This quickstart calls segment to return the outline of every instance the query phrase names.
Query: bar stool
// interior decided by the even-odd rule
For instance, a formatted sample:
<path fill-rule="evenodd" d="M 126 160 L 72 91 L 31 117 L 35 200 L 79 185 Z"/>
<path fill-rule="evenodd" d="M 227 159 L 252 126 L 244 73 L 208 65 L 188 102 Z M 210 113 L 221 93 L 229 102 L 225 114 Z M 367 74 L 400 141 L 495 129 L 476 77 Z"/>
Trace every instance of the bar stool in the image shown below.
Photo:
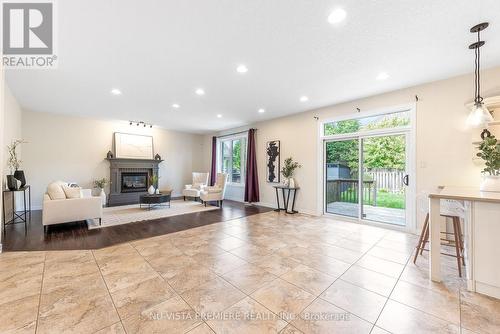
<path fill-rule="evenodd" d="M 453 247 L 455 248 L 455 254 L 440 253 L 447 256 L 456 257 L 457 262 L 459 277 L 462 277 L 462 270 L 461 265 L 465 266 L 464 251 L 464 245 L 461 227 L 461 218 L 465 218 L 465 209 L 463 203 L 453 200 L 441 200 L 441 216 L 443 217 L 452 219 L 453 232 L 440 232 L 446 236 L 453 235 L 453 240 L 449 240 L 448 238 L 441 238 L 441 241 L 445 241 L 441 245 Z M 415 263 L 419 254 L 422 255 L 424 250 L 428 251 L 425 247 L 429 240 L 429 214 L 427 209 L 426 216 L 419 240 L 416 247 L 416 250 L 413 262 Z M 428 195 L 424 197 L 428 198 Z"/>

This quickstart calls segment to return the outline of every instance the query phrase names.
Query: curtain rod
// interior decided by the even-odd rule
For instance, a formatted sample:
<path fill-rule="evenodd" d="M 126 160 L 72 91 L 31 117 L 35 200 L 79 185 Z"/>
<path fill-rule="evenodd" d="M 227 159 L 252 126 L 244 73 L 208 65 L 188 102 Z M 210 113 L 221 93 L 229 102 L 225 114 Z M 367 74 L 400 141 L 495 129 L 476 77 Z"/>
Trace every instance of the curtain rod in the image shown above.
<path fill-rule="evenodd" d="M 241 131 L 228 134 L 217 136 L 216 137 L 216 138 L 220 138 L 227 137 L 239 134 L 246 133 L 251 129 L 247 129 L 249 130 L 245 130 Z M 253 130 L 257 130 L 259 129 L 253 128 Z"/>

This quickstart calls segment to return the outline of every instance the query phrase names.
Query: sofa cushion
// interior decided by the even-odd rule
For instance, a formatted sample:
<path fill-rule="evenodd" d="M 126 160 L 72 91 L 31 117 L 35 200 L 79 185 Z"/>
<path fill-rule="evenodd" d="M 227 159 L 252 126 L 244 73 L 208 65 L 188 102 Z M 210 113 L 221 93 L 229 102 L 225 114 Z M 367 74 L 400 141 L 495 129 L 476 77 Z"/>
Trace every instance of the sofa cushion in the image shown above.
<path fill-rule="evenodd" d="M 66 197 L 65 193 L 63 189 L 63 185 L 66 185 L 66 183 L 61 181 L 55 181 L 57 182 L 53 182 L 48 185 L 47 192 L 51 200 L 55 200 L 66 199 Z"/>
<path fill-rule="evenodd" d="M 71 199 L 76 198 L 80 198 L 82 197 L 81 192 L 81 188 L 79 187 L 72 187 L 65 185 L 63 185 L 62 188 L 65 194 L 66 198 Z"/>

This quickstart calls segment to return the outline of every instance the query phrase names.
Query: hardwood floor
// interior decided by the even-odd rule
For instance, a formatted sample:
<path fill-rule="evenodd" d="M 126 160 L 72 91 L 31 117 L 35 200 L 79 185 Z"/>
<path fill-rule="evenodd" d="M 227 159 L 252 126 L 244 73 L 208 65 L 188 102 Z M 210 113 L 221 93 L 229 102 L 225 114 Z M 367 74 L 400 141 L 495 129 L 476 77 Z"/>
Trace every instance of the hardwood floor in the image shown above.
<path fill-rule="evenodd" d="M 25 231 L 24 224 L 7 225 L 3 240 L 3 251 L 68 250 L 75 250 L 96 249 L 126 242 L 180 231 L 196 227 L 270 211 L 272 209 L 260 206 L 251 205 L 225 200 L 223 209 L 188 214 L 147 221 L 107 227 L 100 229 L 88 230 L 86 222 L 77 222 L 50 226 L 46 236 L 41 222 L 42 210 L 32 211 L 32 218 Z"/>

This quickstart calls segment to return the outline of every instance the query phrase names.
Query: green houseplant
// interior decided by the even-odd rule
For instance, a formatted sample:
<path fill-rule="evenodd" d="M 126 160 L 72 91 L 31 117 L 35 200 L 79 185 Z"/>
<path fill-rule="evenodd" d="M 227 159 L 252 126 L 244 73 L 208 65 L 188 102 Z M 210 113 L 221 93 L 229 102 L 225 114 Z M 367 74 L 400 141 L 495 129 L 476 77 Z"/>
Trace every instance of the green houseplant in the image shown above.
<path fill-rule="evenodd" d="M 476 155 L 484 161 L 485 165 L 484 169 L 482 170 L 483 176 L 483 180 L 481 184 L 480 191 L 487 191 L 500 192 L 500 143 L 493 134 L 492 136 L 489 132 L 483 132 L 482 140 L 479 144 L 478 149 L 479 151 Z"/>
<path fill-rule="evenodd" d="M 293 178 L 293 176 L 296 170 L 297 169 L 303 167 L 299 163 L 294 161 L 291 157 L 284 159 L 284 165 L 281 170 L 281 172 L 284 177 L 284 184 L 291 188 L 295 187 L 295 181 Z"/>

